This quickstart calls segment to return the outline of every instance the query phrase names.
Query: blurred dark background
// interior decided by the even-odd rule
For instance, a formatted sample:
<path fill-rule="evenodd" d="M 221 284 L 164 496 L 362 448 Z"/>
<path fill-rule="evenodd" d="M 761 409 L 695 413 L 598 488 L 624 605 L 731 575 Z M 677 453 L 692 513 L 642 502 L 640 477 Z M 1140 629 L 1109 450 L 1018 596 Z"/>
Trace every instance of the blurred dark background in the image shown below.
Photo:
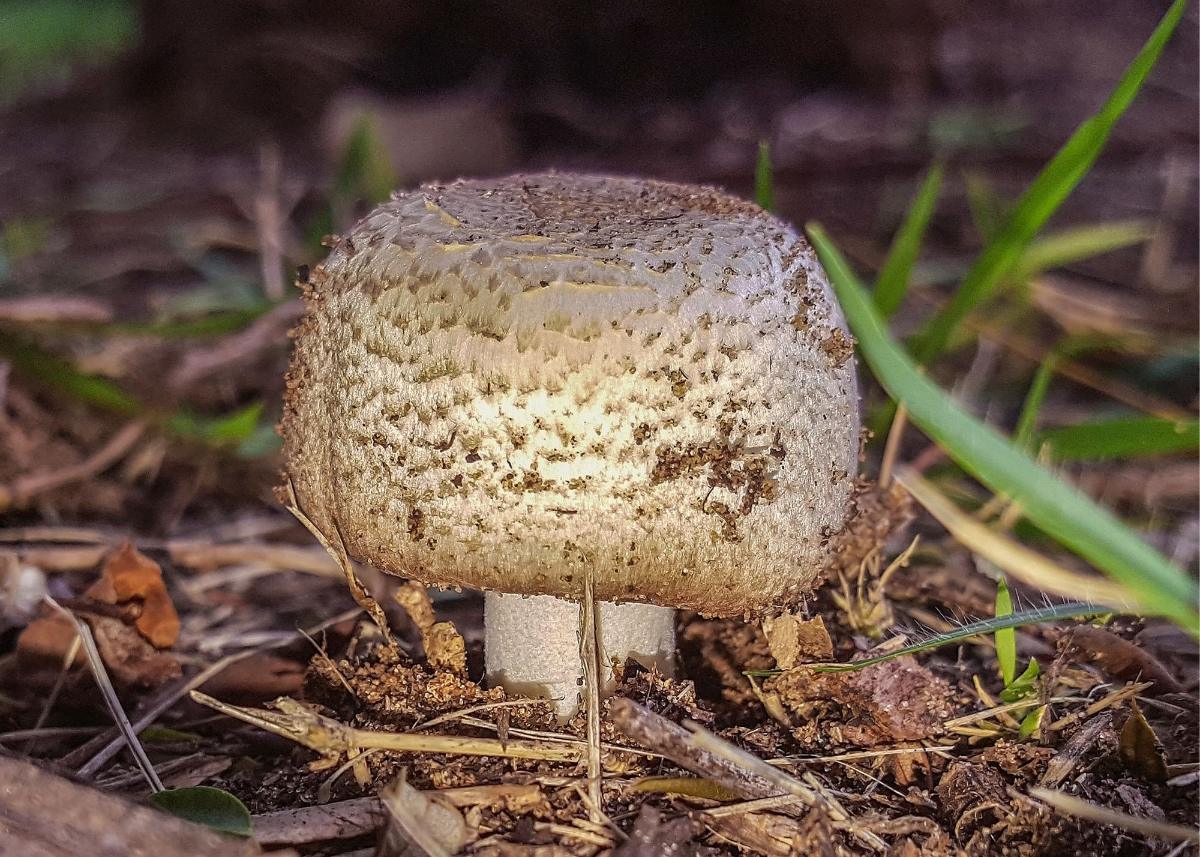
<path fill-rule="evenodd" d="M 716 184 L 750 196 L 759 142 L 770 146 L 778 213 L 796 223 L 821 219 L 864 273 L 876 270 L 922 173 L 938 157 L 948 162 L 947 180 L 901 329 L 944 297 L 971 252 L 980 246 L 980 200 L 1002 210 L 1107 94 L 1166 9 L 1166 2 L 1065 0 L 859 0 L 855 2 L 544 0 L 513 2 L 339 0 L 0 0 L 0 325 L 0 337 L 24 336 L 89 376 L 109 379 L 149 408 L 216 414 L 260 404 L 259 453 L 268 449 L 295 304 L 290 284 L 297 267 L 321 260 L 321 236 L 343 228 L 391 190 L 423 181 L 551 167 L 637 174 Z M 1118 380 L 1188 410 L 1195 405 L 1197 210 L 1197 19 L 1193 7 L 1093 171 L 1063 207 L 1052 226 L 1138 221 L 1154 234 L 1147 242 L 1075 263 L 1038 284 L 1032 301 L 1045 315 L 1019 330 L 1035 343 L 1091 333 L 1123 337 L 1116 356 L 1099 353 L 1100 371 L 1126 372 L 1129 354 L 1153 341 L 1171 352 L 1151 354 L 1154 376 L 1122 375 Z M 36 393 L 15 417 L 12 384 L 6 404 L 11 425 L 65 422 L 70 428 L 30 428 L 0 461 L 0 482 L 44 456 L 92 446 L 112 431 L 112 422 L 68 419 Z M 999 363 L 1010 394 L 989 393 L 1009 411 L 1018 406 L 1038 352 L 1009 348 Z M 191 501 L 181 496 L 155 508 L 162 525 Z"/>

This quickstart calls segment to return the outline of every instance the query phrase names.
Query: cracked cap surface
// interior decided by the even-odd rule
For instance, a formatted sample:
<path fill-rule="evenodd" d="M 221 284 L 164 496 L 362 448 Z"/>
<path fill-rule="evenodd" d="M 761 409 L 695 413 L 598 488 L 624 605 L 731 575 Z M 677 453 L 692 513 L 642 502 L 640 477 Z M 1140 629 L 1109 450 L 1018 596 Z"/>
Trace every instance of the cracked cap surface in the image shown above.
<path fill-rule="evenodd" d="M 431 584 L 577 598 L 590 567 L 598 600 L 644 601 L 716 615 L 769 612 L 791 605 L 820 579 L 827 540 L 844 525 L 858 454 L 859 420 L 851 341 L 814 252 L 794 230 L 757 207 L 709 188 L 614 177 L 549 174 L 424 186 L 381 205 L 338 242 L 306 286 L 307 315 L 297 330 L 282 427 L 286 473 L 302 509 L 317 527 L 361 562 Z"/>

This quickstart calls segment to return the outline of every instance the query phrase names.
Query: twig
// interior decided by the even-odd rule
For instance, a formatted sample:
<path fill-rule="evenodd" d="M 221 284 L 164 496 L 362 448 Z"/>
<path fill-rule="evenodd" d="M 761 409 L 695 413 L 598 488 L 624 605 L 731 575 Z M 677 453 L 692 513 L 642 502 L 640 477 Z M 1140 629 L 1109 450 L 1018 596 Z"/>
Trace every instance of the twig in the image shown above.
<path fill-rule="evenodd" d="M 1195 828 L 1133 816 L 1091 803 L 1063 792 L 1034 786 L 1029 792 L 1030 796 L 1049 805 L 1058 812 L 1102 824 L 1114 826 L 1146 835 L 1173 841 L 1200 843 L 1200 833 Z"/>
<path fill-rule="evenodd" d="M 284 216 L 281 210 L 281 179 L 282 167 L 279 146 L 273 141 L 261 144 L 259 154 L 261 181 L 254 199 L 254 216 L 260 252 L 260 266 L 265 295 L 272 300 L 279 300 L 284 296 L 283 259 L 283 240 Z"/>
<path fill-rule="evenodd" d="M 589 565 L 584 572 L 584 590 L 580 605 L 580 655 L 585 683 L 586 722 L 589 816 L 593 822 L 603 823 L 603 807 L 600 719 L 600 694 L 599 642 L 595 618 L 595 607 L 592 570 Z"/>
<path fill-rule="evenodd" d="M 358 749 L 376 748 L 400 752 L 408 752 L 505 757 L 568 762 L 580 762 L 583 755 L 578 748 L 541 741 L 510 740 L 506 742 L 491 739 L 460 736 L 378 732 L 353 728 L 318 714 L 286 696 L 275 701 L 276 711 L 248 708 L 224 703 L 198 691 L 192 691 L 190 695 L 193 700 L 217 711 L 286 738 L 328 757 Z"/>
<path fill-rule="evenodd" d="M 90 628 L 70 611 L 62 607 L 49 596 L 45 596 L 46 601 L 72 623 L 80 640 L 90 668 L 97 685 L 114 720 L 120 729 L 142 774 L 154 792 L 164 791 L 164 786 L 139 741 L 133 727 L 123 709 L 105 668 Z"/>
<path fill-rule="evenodd" d="M 70 668 L 74 663 L 82 644 L 81 636 L 76 635 L 64 656 L 61 668 L 31 731 L 36 733 L 44 727 L 54 707 L 70 673 Z M 30 751 L 36 742 L 36 738 L 31 738 L 30 742 L 24 747 L 25 755 L 31 755 Z"/>
<path fill-rule="evenodd" d="M 1087 718 L 1117 703 L 1136 696 L 1153 686 L 1153 682 L 1135 682 L 1123 686 L 1092 703 L 1085 708 L 1074 712 L 1052 723 L 1046 728 L 1050 731 L 1059 731 L 1071 725 L 1081 719 Z"/>
<path fill-rule="evenodd" d="M 285 506 L 310 533 L 341 568 L 352 597 L 374 622 L 388 645 L 394 645 L 394 640 L 386 615 L 378 602 L 373 598 L 359 579 L 346 549 L 343 538 L 334 521 L 334 529 L 338 537 L 338 542 L 336 546 L 316 525 L 302 509 L 290 478 L 286 478 L 285 485 L 287 500 Z"/>
<path fill-rule="evenodd" d="M 268 647 L 251 649 L 229 655 L 215 662 L 192 677 L 177 683 L 164 691 L 152 702 L 133 724 L 134 731 L 139 733 L 193 689 L 198 688 L 233 664 L 263 651 L 287 645 L 302 637 L 298 631 Z M 121 733 L 113 734 L 111 730 L 98 736 L 66 756 L 59 762 L 66 766 L 83 765 L 77 770 L 80 777 L 92 778 L 125 745 L 125 738 Z M 362 611 L 356 608 L 321 622 L 306 631 L 312 634 L 357 615 Z"/>
<path fill-rule="evenodd" d="M 168 384 L 173 390 L 182 390 L 209 376 L 255 357 L 268 349 L 282 347 L 287 329 L 294 324 L 303 312 L 302 302 L 298 300 L 283 302 L 262 315 L 243 329 L 225 337 L 210 347 L 189 352 L 170 374 Z"/>
<path fill-rule="evenodd" d="M 71 466 L 35 472 L 18 477 L 7 485 L 0 485 L 0 512 L 14 506 L 21 507 L 25 505 L 35 496 L 66 485 L 88 479 L 104 471 L 126 455 L 146 430 L 146 423 L 139 419 L 127 424 L 115 434 L 98 450 L 81 462 Z"/>

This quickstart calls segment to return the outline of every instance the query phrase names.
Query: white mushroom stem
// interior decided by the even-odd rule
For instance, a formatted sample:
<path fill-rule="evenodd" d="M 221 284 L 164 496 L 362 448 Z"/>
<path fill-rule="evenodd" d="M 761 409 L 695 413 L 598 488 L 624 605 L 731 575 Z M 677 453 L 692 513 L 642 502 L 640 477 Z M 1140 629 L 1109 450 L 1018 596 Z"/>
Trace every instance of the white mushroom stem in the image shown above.
<path fill-rule="evenodd" d="M 490 683 L 524 695 L 553 699 L 560 719 L 568 719 L 578 709 L 584 684 L 579 641 L 580 613 L 578 604 L 551 596 L 525 596 L 488 591 L 485 595 L 485 635 L 486 669 Z M 598 602 L 596 617 L 600 638 L 601 692 L 610 693 L 614 684 L 612 663 L 623 664 L 628 657 L 667 676 L 673 675 L 675 609 L 646 604 Z"/>

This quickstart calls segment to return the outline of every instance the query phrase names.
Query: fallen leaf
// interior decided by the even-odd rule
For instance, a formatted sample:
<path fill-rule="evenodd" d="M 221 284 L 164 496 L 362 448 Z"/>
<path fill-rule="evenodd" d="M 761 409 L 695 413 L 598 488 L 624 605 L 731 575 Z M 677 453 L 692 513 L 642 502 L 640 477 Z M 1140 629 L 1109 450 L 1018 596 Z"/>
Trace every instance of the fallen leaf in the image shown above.
<path fill-rule="evenodd" d="M 122 620 L 106 616 L 82 614 L 92 629 L 102 660 L 119 683 L 147 687 L 155 687 L 179 677 L 182 671 L 179 662 L 169 654 L 158 650 L 147 641 L 131 626 Z"/>
<path fill-rule="evenodd" d="M 151 796 L 150 801 L 160 809 L 178 817 L 229 835 L 250 837 L 253 833 L 250 813 L 244 804 L 234 795 L 221 789 L 205 786 L 193 786 L 161 791 Z"/>
<path fill-rule="evenodd" d="M 1121 731 L 1118 747 L 1119 756 L 1128 769 L 1149 782 L 1161 783 L 1167 780 L 1167 767 L 1160 743 L 1153 729 L 1145 718 L 1136 702 L 1131 700 L 1130 705 L 1130 712 Z"/>
<path fill-rule="evenodd" d="M 138 631 L 158 649 L 169 648 L 177 640 L 180 628 L 180 620 L 165 586 L 159 565 L 135 549 L 127 541 L 109 555 L 102 570 L 100 579 L 86 591 L 85 596 L 102 603 L 113 605 L 135 602 L 139 603 L 141 610 L 135 622 Z"/>
<path fill-rule="evenodd" d="M 768 617 L 763 620 L 763 628 L 771 653 L 780 669 L 787 670 L 803 662 L 829 661 L 834 653 L 831 639 L 820 615 L 806 621 L 793 614 L 786 613 L 776 617 Z"/>
<path fill-rule="evenodd" d="M 1096 664 L 1111 676 L 1128 681 L 1151 681 L 1155 684 L 1148 692 L 1153 695 L 1181 692 L 1183 688 L 1167 668 L 1153 655 L 1140 646 L 1121 637 L 1107 629 L 1084 625 L 1072 629 L 1064 636 L 1062 646 L 1066 652 L 1079 659 Z"/>
<path fill-rule="evenodd" d="M 409 785 L 403 775 L 381 793 L 380 797 L 387 812 L 387 823 L 376 854 L 380 857 L 450 857 L 460 852 L 476 838 L 460 812 L 450 803 L 439 798 L 436 792 L 422 792 Z"/>
<path fill-rule="evenodd" d="M 88 588 L 74 609 L 91 627 L 105 665 L 122 684 L 152 687 L 179 676 L 182 669 L 173 656 L 159 650 L 170 647 L 178 637 L 180 620 L 164 584 L 159 566 L 126 543 L 109 554 L 98 579 Z M 18 661 L 31 670 L 59 670 L 77 636 L 69 620 L 57 612 L 44 608 L 42 614 L 23 630 L 17 641 Z M 82 657 L 77 655 L 75 663 L 82 663 Z"/>
<path fill-rule="evenodd" d="M 303 684 L 306 666 L 296 661 L 260 651 L 230 665 L 201 686 L 201 690 L 209 695 L 239 704 L 256 704 L 282 696 L 294 696 Z"/>

